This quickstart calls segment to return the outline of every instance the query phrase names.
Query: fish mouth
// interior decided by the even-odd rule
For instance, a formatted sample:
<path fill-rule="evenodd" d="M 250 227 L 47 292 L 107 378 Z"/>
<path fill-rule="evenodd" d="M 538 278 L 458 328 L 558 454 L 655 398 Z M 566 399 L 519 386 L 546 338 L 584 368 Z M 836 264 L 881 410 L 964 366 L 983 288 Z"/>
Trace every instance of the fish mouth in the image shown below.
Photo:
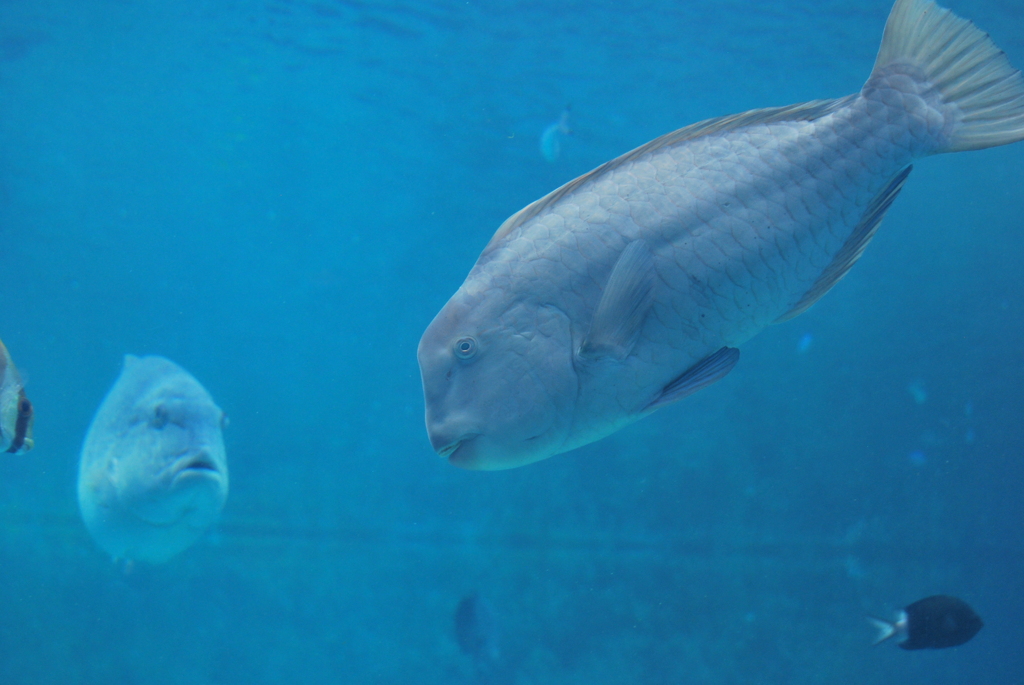
<path fill-rule="evenodd" d="M 438 455 L 442 458 L 451 461 L 451 459 L 464 444 L 476 438 L 479 434 L 475 433 L 462 434 L 459 438 L 436 450 Z"/>
<path fill-rule="evenodd" d="M 181 456 L 175 463 L 173 468 L 175 481 L 185 475 L 206 476 L 220 476 L 220 468 L 209 452 L 204 450 L 195 453 L 191 453 Z"/>
<path fill-rule="evenodd" d="M 439 449 L 437 453 L 438 453 L 441 458 L 446 459 L 460 447 L 463 441 L 461 439 L 450 444 L 443 448 Z"/>
<path fill-rule="evenodd" d="M 186 470 L 203 470 L 216 472 L 220 471 L 215 464 L 210 459 L 197 458 L 183 468 Z"/>

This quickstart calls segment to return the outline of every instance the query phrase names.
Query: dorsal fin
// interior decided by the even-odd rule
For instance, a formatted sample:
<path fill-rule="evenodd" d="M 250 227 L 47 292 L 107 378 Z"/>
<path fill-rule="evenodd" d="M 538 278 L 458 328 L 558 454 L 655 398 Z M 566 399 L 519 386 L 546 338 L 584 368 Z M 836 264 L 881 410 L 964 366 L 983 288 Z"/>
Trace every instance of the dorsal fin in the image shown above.
<path fill-rule="evenodd" d="M 750 110 L 746 112 L 701 121 L 661 136 L 580 176 L 530 204 L 511 216 L 500 226 L 480 255 L 485 255 L 513 230 L 533 218 L 565 196 L 594 178 L 632 161 L 652 151 L 704 136 L 753 125 L 785 121 L 813 121 L 842 107 L 857 96 L 851 95 L 841 99 L 818 100 L 781 107 Z"/>
<path fill-rule="evenodd" d="M 654 274 L 654 263 L 645 240 L 634 240 L 626 246 L 613 268 L 594 314 L 590 329 L 579 350 L 579 357 L 586 359 L 612 357 L 622 362 L 632 351 L 653 301 Z"/>
<path fill-rule="evenodd" d="M 863 216 L 847 241 L 811 287 L 791 309 L 773 322 L 779 323 L 790 319 L 804 312 L 816 302 L 838 282 L 842 279 L 862 254 L 867 245 L 875 234 L 886 212 L 902 188 L 912 168 L 908 166 L 896 175 L 890 182 L 869 204 Z"/>

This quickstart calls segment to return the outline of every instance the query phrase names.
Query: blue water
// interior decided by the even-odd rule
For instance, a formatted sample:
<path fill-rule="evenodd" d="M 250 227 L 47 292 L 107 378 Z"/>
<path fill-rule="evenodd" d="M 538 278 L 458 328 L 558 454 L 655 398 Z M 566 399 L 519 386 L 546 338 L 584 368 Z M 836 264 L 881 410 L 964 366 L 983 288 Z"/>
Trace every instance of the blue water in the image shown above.
<path fill-rule="evenodd" d="M 525 468 L 495 473 L 460 472 L 434 456 L 426 439 L 415 347 L 422 330 L 462 280 L 491 234 L 509 214 L 569 179 L 658 135 L 705 117 L 855 92 L 870 70 L 889 0 L 413 1 L 307 0 L 2 0 L 0 12 L 0 335 L 26 376 L 37 414 L 33 452 L 0 458 L 0 682 L 4 685 L 350 683 L 707 683 L 1013 683 L 1024 677 L 1024 544 L 1023 383 L 1024 145 L 922 160 L 859 265 L 814 308 L 746 343 L 741 364 L 724 381 L 603 441 Z M 79 519 L 74 493 L 78 453 L 89 419 L 116 376 L 124 353 L 167 355 L 197 376 L 227 413 L 231 492 L 221 521 L 195 546 L 162 566 L 125 569 L 99 551 Z M 967 599 L 987 623 L 975 640 L 957 649 L 911 654 L 888 644 L 873 648 L 865 613 L 884 615 L 940 591 Z M 474 590 L 493 605 L 501 653 L 499 665 L 483 674 L 457 646 L 452 617 L 460 599 Z M 1017 66 L 1024 66 L 1024 11 L 1018 0 L 954 0 L 951 7 L 985 27 Z M 570 104 L 572 126 L 554 163 L 544 159 L 538 139 Z"/>

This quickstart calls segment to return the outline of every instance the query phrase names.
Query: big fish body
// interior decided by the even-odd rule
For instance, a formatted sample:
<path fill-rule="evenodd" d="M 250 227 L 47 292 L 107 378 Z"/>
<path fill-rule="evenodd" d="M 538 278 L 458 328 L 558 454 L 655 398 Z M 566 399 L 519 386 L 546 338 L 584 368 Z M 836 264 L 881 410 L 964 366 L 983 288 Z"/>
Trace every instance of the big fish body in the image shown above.
<path fill-rule="evenodd" d="M 166 561 L 192 544 L 219 515 L 228 493 L 228 470 L 222 435 L 224 415 L 194 376 L 169 360 L 158 356 L 140 357 L 126 355 L 122 372 L 96 412 L 85 439 L 79 463 L 78 500 L 84 523 L 98 544 L 114 558 L 155 563 Z"/>
<path fill-rule="evenodd" d="M 772 323 L 800 314 L 833 286 L 857 260 L 906 179 L 913 159 L 937 153 L 986 147 L 1024 139 L 1024 81 L 977 28 L 927 0 L 897 0 L 874 71 L 859 93 L 845 98 L 751 112 L 700 123 L 658 139 L 571 182 L 510 218 L 495 234 L 464 283 L 424 333 L 419 352 L 431 442 L 451 463 L 472 468 L 505 468 L 528 463 L 594 441 L 725 376 L 739 358 L 735 348 Z"/>
<path fill-rule="evenodd" d="M 821 103 L 820 109 L 836 109 L 812 121 L 780 121 L 693 138 L 647 151 L 583 182 L 513 230 L 482 257 L 465 290 L 496 288 L 502 296 L 532 297 L 529 286 L 539 281 L 560 284 L 545 293 L 545 304 L 564 312 L 573 350 L 581 348 L 611 273 L 627 244 L 643 240 L 656 274 L 650 311 L 629 354 L 620 362 L 576 364 L 579 385 L 576 418 L 567 450 L 640 418 L 673 379 L 723 347 L 735 348 L 794 308 L 849 239 L 868 206 L 928 141 L 909 136 L 910 126 L 871 116 L 872 100 L 859 98 L 839 103 Z M 941 120 L 928 128 L 924 109 L 920 129 L 928 133 L 941 131 Z"/>

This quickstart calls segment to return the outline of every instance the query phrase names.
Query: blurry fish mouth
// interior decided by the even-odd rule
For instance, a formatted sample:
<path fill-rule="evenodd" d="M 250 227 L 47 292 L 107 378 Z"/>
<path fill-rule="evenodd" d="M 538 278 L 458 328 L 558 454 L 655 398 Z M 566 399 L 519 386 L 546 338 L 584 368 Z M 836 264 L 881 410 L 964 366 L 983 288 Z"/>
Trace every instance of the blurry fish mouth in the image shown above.
<path fill-rule="evenodd" d="M 187 470 L 204 470 L 217 472 L 218 469 L 212 460 L 200 458 L 194 460 L 184 467 Z"/>
<path fill-rule="evenodd" d="M 460 447 L 463 441 L 461 439 L 457 441 L 448 445 L 442 449 L 438 450 L 438 454 L 444 459 L 446 459 Z"/>
<path fill-rule="evenodd" d="M 176 479 L 186 474 L 203 475 L 219 475 L 220 469 L 209 453 L 205 451 L 188 454 L 181 457 L 175 462 L 174 471 Z"/>
<path fill-rule="evenodd" d="M 443 459 L 450 460 L 453 455 L 466 443 L 476 438 L 478 434 L 474 433 L 462 435 L 456 440 L 437 450 L 437 452 Z"/>

